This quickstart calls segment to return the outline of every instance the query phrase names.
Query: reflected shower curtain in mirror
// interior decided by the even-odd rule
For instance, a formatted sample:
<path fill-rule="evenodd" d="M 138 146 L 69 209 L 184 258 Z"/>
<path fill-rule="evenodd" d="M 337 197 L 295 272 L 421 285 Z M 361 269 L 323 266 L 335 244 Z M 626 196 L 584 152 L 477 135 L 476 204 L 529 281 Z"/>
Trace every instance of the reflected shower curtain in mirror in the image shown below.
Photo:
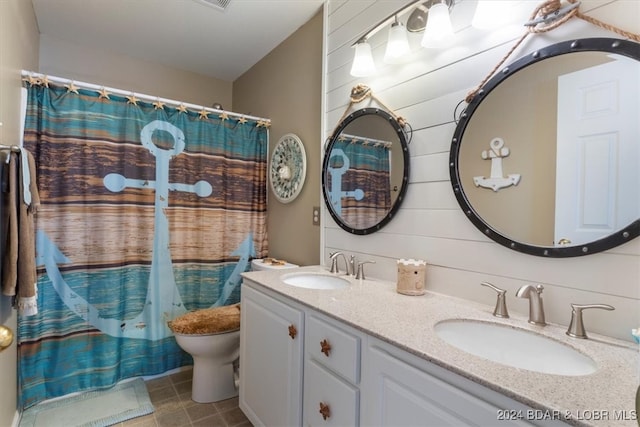
<path fill-rule="evenodd" d="M 342 134 L 340 139 L 333 144 L 330 168 L 334 170 L 346 169 L 341 175 L 340 210 L 339 214 L 346 224 L 356 226 L 360 229 L 365 229 L 376 225 L 385 217 L 391 208 L 391 193 L 390 142 L 379 141 Z M 335 179 L 339 175 L 331 173 L 331 179 Z"/>
<path fill-rule="evenodd" d="M 157 374 L 191 363 L 191 357 L 179 348 L 166 322 L 190 310 L 239 303 L 241 273 L 249 268 L 249 258 L 267 256 L 266 211 L 266 163 L 268 136 L 266 122 L 232 118 L 217 114 L 187 110 L 116 95 L 41 83 L 29 85 L 24 146 L 35 156 L 41 203 L 36 219 L 36 244 L 38 275 L 38 315 L 19 318 L 19 372 L 21 404 L 24 409 L 42 400 L 78 391 L 110 387 L 123 378 Z"/>

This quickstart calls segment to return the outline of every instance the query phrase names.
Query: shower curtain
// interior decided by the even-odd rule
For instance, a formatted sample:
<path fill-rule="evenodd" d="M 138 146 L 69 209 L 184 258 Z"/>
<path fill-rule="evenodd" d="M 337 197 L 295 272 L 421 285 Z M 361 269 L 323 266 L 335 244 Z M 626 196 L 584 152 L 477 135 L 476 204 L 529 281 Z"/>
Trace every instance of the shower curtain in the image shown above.
<path fill-rule="evenodd" d="M 43 400 L 83 390 L 106 388 L 128 377 L 158 374 L 193 362 L 190 356 L 179 348 L 166 322 L 191 310 L 239 303 L 241 272 L 248 270 L 250 258 L 267 255 L 266 212 L 266 164 L 268 137 L 267 122 L 171 106 L 140 101 L 134 95 L 125 97 L 101 91 L 78 89 L 72 84 L 63 86 L 32 79 L 27 85 L 28 95 L 24 145 L 35 157 L 41 204 L 36 217 L 36 254 L 38 270 L 38 315 L 19 317 L 19 377 L 23 409 Z"/>
<path fill-rule="evenodd" d="M 348 135 L 343 138 L 334 142 L 329 165 L 329 187 L 337 189 L 331 197 L 338 200 L 339 214 L 346 224 L 355 225 L 362 229 L 374 226 L 387 215 L 391 207 L 391 143 L 382 141 L 374 142 L 369 139 L 361 139 L 355 136 Z M 333 184 L 334 179 L 340 183 Z"/>

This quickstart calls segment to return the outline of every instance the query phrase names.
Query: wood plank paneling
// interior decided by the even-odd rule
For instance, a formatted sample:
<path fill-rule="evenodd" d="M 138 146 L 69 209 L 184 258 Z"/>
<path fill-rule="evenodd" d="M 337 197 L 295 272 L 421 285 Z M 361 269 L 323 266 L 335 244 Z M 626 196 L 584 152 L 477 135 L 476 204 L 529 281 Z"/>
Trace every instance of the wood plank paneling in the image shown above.
<path fill-rule="evenodd" d="M 408 2 L 342 0 L 329 2 L 325 88 L 324 130 L 328 138 L 348 106 L 350 89 L 357 83 L 366 83 L 384 103 L 409 121 L 415 130 L 411 147 L 411 178 L 405 201 L 395 218 L 379 232 L 366 236 L 357 236 L 344 232 L 324 211 L 323 238 L 323 257 L 336 250 L 355 254 L 359 260 L 373 260 L 377 263 L 366 267 L 368 276 L 395 281 L 397 258 L 422 258 L 428 261 L 427 287 L 431 290 L 483 302 L 491 309 L 496 297 L 478 285 L 485 279 L 508 290 L 509 311 L 527 315 L 528 303 L 513 296 L 519 286 L 531 283 L 543 283 L 547 320 L 567 326 L 570 316 L 570 303 L 607 303 L 617 307 L 615 312 L 590 313 L 585 321 L 592 332 L 630 340 L 630 329 L 640 326 L 640 241 L 636 240 L 603 253 L 568 259 L 548 259 L 527 255 L 505 248 L 490 240 L 471 224 L 459 207 L 450 185 L 448 160 L 450 143 L 455 127 L 454 110 L 467 93 L 479 83 L 524 32 L 522 24 L 540 2 L 521 1 L 513 8 L 523 21 L 498 31 L 481 31 L 470 27 L 470 21 L 476 1 L 458 2 L 451 12 L 456 34 L 456 44 L 447 50 L 431 50 L 418 48 L 420 34 L 410 36 L 413 51 L 408 63 L 388 66 L 382 62 L 386 41 L 386 30 L 370 38 L 378 71 L 374 77 L 356 79 L 349 75 L 353 52 L 351 43 L 382 18 Z M 582 12 L 628 31 L 640 33 L 640 2 L 624 0 L 584 0 L 579 8 Z M 618 37 L 613 33 L 575 18 L 551 32 L 529 36 L 507 63 L 552 43 L 586 37 Z"/>

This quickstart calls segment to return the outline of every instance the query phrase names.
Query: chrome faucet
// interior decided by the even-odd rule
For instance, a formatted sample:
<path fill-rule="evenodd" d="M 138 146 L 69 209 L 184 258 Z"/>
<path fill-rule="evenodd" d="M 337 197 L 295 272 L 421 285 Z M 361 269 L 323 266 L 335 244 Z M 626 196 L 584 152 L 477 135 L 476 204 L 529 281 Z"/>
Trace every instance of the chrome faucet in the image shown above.
<path fill-rule="evenodd" d="M 542 326 L 546 325 L 545 318 L 542 295 L 542 292 L 544 288 L 542 285 L 532 286 L 534 285 L 525 285 L 520 287 L 516 293 L 516 297 L 529 299 L 529 318 L 528 322 L 532 324 Z"/>
<path fill-rule="evenodd" d="M 497 298 L 495 307 L 493 313 L 495 317 L 505 318 L 509 318 L 508 310 L 507 309 L 506 302 L 505 298 L 506 290 L 501 289 L 487 282 L 481 282 L 481 285 L 488 287 L 494 290 L 497 294 Z"/>
<path fill-rule="evenodd" d="M 585 309 L 596 308 L 608 310 L 614 310 L 614 307 L 606 304 L 596 304 L 580 305 L 571 303 L 572 310 L 572 314 L 570 324 L 566 334 L 572 337 L 577 338 L 586 339 L 588 338 L 584 327 L 582 312 Z"/>
<path fill-rule="evenodd" d="M 330 271 L 331 273 L 335 273 L 339 274 L 340 272 L 337 261 L 339 256 L 342 256 L 343 259 L 345 264 L 345 270 L 347 275 L 350 275 L 349 262 L 348 262 L 344 253 L 340 252 L 336 252 L 334 253 L 330 253 L 331 264 Z"/>

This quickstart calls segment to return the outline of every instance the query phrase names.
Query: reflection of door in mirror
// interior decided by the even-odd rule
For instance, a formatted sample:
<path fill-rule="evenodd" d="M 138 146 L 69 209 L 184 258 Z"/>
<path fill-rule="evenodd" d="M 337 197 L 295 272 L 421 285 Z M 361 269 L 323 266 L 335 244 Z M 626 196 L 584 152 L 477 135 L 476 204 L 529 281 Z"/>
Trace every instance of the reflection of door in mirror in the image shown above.
<path fill-rule="evenodd" d="M 640 92 L 640 63 L 624 57 L 610 56 L 611 62 L 558 76 L 558 125 L 556 171 L 556 209 L 554 242 L 556 246 L 585 244 L 600 239 L 631 223 L 640 217 L 640 197 L 628 197 L 637 193 L 640 186 L 640 175 L 638 168 L 640 161 L 640 145 L 637 140 L 640 133 L 640 110 L 638 96 Z"/>

